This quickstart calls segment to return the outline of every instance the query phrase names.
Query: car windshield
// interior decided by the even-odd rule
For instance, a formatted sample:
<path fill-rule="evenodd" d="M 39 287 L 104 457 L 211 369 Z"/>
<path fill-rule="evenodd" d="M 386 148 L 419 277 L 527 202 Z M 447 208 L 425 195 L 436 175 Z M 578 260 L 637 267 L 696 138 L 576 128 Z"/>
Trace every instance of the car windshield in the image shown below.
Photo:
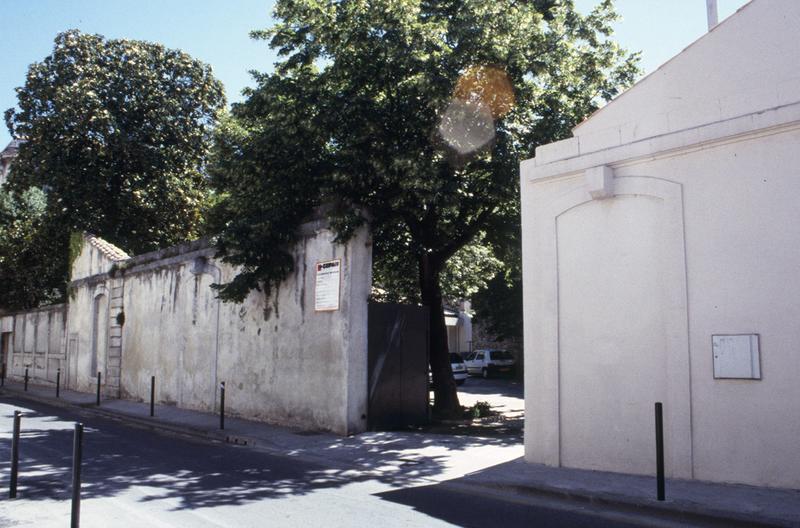
<path fill-rule="evenodd" d="M 459 354 L 455 353 L 450 353 L 450 359 L 451 363 L 462 363 L 464 362 L 462 358 Z"/>
<path fill-rule="evenodd" d="M 497 360 L 511 360 L 514 358 L 513 357 L 509 352 L 501 350 L 495 350 L 497 351 L 492 351 L 491 354 L 492 359 Z"/>

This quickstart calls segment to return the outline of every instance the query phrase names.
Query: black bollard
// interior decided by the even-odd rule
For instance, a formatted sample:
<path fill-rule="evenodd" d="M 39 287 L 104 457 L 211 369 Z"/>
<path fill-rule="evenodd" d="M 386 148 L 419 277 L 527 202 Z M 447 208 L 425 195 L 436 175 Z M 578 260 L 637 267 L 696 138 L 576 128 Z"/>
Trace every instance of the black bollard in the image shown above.
<path fill-rule="evenodd" d="M 56 385 L 56 398 L 60 398 L 60 369 L 57 370 Z"/>
<path fill-rule="evenodd" d="M 100 407 L 101 395 L 101 373 L 102 372 L 98 371 L 97 375 L 97 379 L 96 400 L 96 405 Z"/>
<path fill-rule="evenodd" d="M 154 406 L 155 384 L 155 376 L 151 376 L 150 402 L 150 416 L 153 417 L 154 415 Z"/>
<path fill-rule="evenodd" d="M 17 494 L 18 471 L 19 459 L 19 445 L 20 427 L 21 415 L 20 411 L 14 411 L 13 433 L 11 451 L 11 469 L 9 495 L 10 498 L 16 498 Z"/>
<path fill-rule="evenodd" d="M 3 387 L 5 382 L 6 374 L 6 368 L 4 362 L 0 367 L 0 387 Z"/>
<path fill-rule="evenodd" d="M 663 415 L 661 402 L 656 402 L 655 407 L 656 448 L 657 480 L 657 501 L 665 501 L 665 487 L 664 464 L 664 451 L 663 428 Z"/>
<path fill-rule="evenodd" d="M 29 370 L 27 366 L 25 369 L 24 382 L 24 391 L 27 391 L 28 389 L 29 374 Z"/>
<path fill-rule="evenodd" d="M 81 474 L 82 452 L 83 423 L 76 423 L 74 431 L 73 456 L 72 481 L 72 498 L 71 521 L 71 528 L 79 528 L 80 508 Z"/>
<path fill-rule="evenodd" d="M 220 429 L 224 431 L 225 407 L 225 382 L 221 382 L 220 385 Z"/>

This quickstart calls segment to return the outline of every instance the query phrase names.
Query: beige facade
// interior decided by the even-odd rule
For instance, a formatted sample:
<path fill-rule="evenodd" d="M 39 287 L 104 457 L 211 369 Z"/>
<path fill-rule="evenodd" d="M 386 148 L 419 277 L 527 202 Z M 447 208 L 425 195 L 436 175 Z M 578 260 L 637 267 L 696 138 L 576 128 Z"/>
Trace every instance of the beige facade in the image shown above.
<path fill-rule="evenodd" d="M 800 218 L 796 204 L 800 189 L 800 77 L 794 66 L 800 59 L 795 37 L 800 26 L 800 4 L 787 0 L 755 0 L 575 129 L 573 138 L 537 149 L 536 158 L 522 163 L 523 247 L 526 381 L 526 460 L 546 464 L 644 474 L 655 472 L 654 401 L 664 403 L 667 476 L 800 489 L 800 354 L 800 302 Z"/>

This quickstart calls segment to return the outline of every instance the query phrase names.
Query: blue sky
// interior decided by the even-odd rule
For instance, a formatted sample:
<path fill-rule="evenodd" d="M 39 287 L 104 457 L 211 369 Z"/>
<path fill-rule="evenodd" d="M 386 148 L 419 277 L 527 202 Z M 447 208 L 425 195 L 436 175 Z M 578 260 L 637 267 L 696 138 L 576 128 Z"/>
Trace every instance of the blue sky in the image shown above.
<path fill-rule="evenodd" d="M 110 38 L 128 38 L 161 42 L 169 47 L 182 49 L 191 55 L 212 65 L 215 75 L 224 83 L 229 101 L 239 100 L 241 90 L 252 83 L 248 70 L 268 71 L 276 58 L 265 43 L 252 41 L 248 36 L 249 30 L 269 27 L 273 2 L 264 0 L 100 0 L 6 0 L 0 4 L 0 112 L 16 104 L 15 87 L 23 85 L 28 65 L 45 57 L 51 52 L 54 35 L 67 29 L 77 28 L 85 32 L 102 34 Z M 705 0 L 617 0 L 616 6 L 624 19 L 616 25 L 616 38 L 626 49 L 643 51 L 642 66 L 649 73 L 706 32 Z M 748 0 L 718 0 L 720 20 L 728 16 Z M 0 125 L 0 150 L 11 140 L 4 121 Z M 585 12 L 599 0 L 575 0 L 577 6 Z"/>

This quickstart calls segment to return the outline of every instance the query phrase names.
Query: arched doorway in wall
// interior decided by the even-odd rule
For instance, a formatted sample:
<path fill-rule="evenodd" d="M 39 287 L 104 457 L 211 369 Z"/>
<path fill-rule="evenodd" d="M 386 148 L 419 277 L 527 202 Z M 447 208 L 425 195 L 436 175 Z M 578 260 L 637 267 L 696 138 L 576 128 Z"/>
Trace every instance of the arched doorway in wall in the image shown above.
<path fill-rule="evenodd" d="M 102 373 L 104 379 L 106 370 L 108 343 L 108 296 L 103 292 L 96 294 L 93 301 L 92 316 L 92 340 L 91 369 L 89 373 L 90 378 L 96 376 L 98 372 Z"/>
<path fill-rule="evenodd" d="M 528 384 L 527 404 L 530 418 L 526 424 L 526 460 L 549 465 L 652 474 L 652 425 L 654 401 L 662 401 L 667 412 L 667 476 L 691 478 L 691 433 L 686 266 L 683 221 L 682 186 L 671 181 L 645 176 L 618 176 L 614 178 L 614 196 L 603 200 L 594 200 L 583 186 L 559 197 L 541 211 L 536 251 L 541 255 L 532 274 L 524 278 L 534 283 L 536 294 L 526 293 L 526 311 L 537 314 L 537 320 L 526 319 L 536 352 L 532 372 L 537 374 L 536 382 Z"/>

